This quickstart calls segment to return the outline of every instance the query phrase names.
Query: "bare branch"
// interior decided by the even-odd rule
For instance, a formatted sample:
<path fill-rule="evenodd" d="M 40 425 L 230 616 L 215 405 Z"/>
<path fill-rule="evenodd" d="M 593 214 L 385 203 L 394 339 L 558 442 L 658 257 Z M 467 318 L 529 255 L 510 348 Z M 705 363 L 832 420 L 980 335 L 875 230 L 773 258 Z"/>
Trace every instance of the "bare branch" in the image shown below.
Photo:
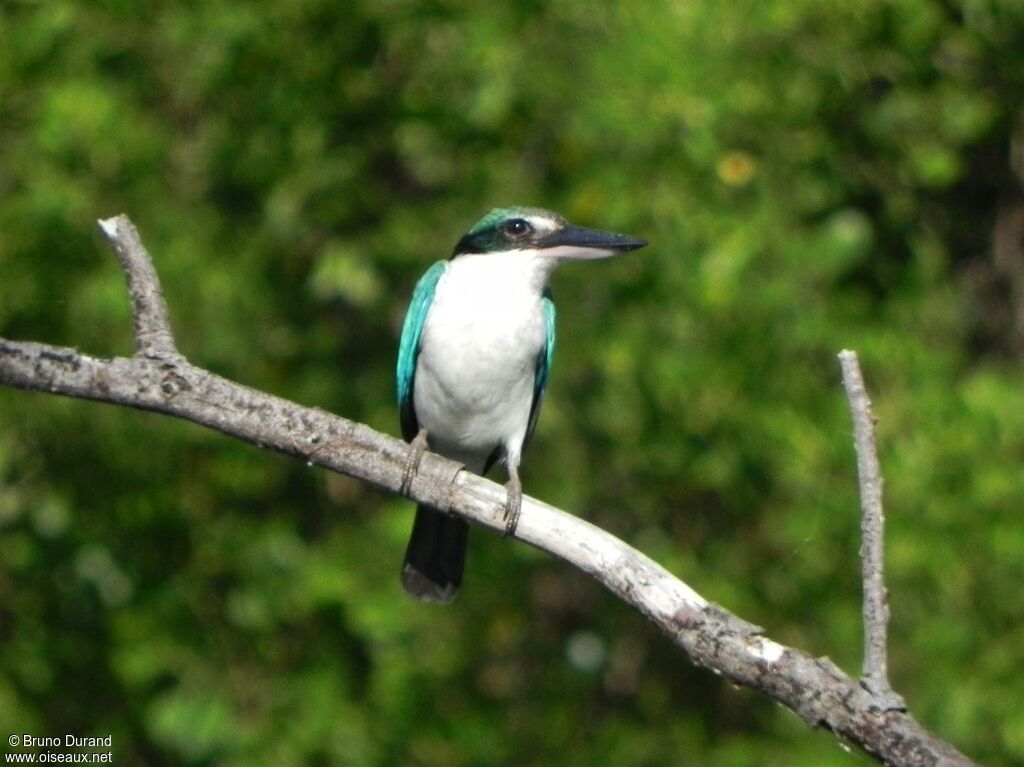
<path fill-rule="evenodd" d="M 862 514 L 861 520 L 862 542 L 860 551 L 862 564 L 864 640 L 863 683 L 870 692 L 880 698 L 887 709 L 906 709 L 905 701 L 891 689 L 887 669 L 887 634 L 889 611 L 886 588 L 884 584 L 884 516 L 882 502 L 882 488 L 883 484 L 874 435 L 874 418 L 856 353 L 846 349 L 839 354 L 843 382 L 849 402 L 854 426 L 854 439 L 857 456 Z"/>
<path fill-rule="evenodd" d="M 137 329 L 148 337 L 137 341 L 138 352 L 133 358 L 97 359 L 71 349 L 0 339 L 0 383 L 27 390 L 66 395 L 159 412 L 182 418 L 243 440 L 367 482 L 386 490 L 461 516 L 499 532 L 503 531 L 504 488 L 463 470 L 459 464 L 432 453 L 424 453 L 417 471 L 403 487 L 409 446 L 399 440 L 323 411 L 307 408 L 216 376 L 177 355 L 171 335 L 157 282 L 145 251 L 140 247 L 121 259 L 132 294 Z M 824 727 L 890 765 L 973 765 L 967 757 L 925 729 L 906 712 L 878 706 L 878 699 L 829 661 L 774 642 L 764 632 L 705 599 L 653 561 L 610 534 L 574 516 L 525 496 L 516 537 L 585 571 L 652 622 L 697 663 L 764 694 L 794 711 L 813 727 Z M 128 231 L 118 218 L 115 241 Z M 136 300 L 135 285 L 148 285 Z"/>

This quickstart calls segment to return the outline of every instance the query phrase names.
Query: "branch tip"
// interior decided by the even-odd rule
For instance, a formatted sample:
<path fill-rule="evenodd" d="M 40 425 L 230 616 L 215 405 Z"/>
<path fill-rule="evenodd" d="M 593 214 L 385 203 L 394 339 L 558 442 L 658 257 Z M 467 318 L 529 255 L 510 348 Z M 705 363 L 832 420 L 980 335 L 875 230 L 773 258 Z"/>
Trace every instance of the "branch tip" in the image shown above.
<path fill-rule="evenodd" d="M 107 238 L 113 240 L 118 236 L 118 220 L 120 216 L 107 219 L 99 219 L 97 223 Z"/>
<path fill-rule="evenodd" d="M 123 213 L 119 213 L 118 215 L 107 218 L 100 218 L 95 221 L 103 231 L 103 235 L 109 240 L 116 240 L 120 235 L 118 229 L 118 225 L 129 218 Z"/>

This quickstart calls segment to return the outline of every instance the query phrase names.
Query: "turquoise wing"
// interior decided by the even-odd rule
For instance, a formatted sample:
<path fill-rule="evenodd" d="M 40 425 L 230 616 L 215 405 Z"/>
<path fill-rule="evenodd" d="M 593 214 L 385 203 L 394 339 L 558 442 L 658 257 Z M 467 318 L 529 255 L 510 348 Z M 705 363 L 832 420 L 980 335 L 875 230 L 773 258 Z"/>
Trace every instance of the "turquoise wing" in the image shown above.
<path fill-rule="evenodd" d="M 420 347 L 420 339 L 427 315 L 435 294 L 437 284 L 447 268 L 447 261 L 438 261 L 429 268 L 416 285 L 411 302 L 404 321 L 397 363 L 397 396 L 403 437 L 409 442 L 418 434 L 419 428 L 414 405 L 414 387 L 416 366 Z"/>
<path fill-rule="evenodd" d="M 535 373 L 534 392 L 524 445 L 529 442 L 534 432 L 542 404 L 553 359 L 555 344 L 555 331 L 556 313 L 551 288 L 545 288 L 542 300 L 542 305 L 546 322 L 546 343 L 537 358 L 537 365 Z"/>

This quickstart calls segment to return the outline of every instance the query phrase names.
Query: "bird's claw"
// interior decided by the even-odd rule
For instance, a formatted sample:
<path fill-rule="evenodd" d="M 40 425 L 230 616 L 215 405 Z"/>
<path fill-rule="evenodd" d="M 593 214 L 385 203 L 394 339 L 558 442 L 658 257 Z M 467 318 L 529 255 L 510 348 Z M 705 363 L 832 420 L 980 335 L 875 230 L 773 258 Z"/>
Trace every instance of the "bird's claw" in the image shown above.
<path fill-rule="evenodd" d="M 504 521 L 504 529 L 503 536 L 506 537 L 514 536 L 516 531 L 521 511 L 522 503 L 522 489 L 518 482 L 511 480 L 506 486 L 507 494 L 503 517 Z"/>
<path fill-rule="evenodd" d="M 401 495 L 408 495 L 411 489 L 412 482 L 417 472 L 424 453 L 426 452 L 428 445 L 426 429 L 421 429 L 417 435 L 412 441 L 409 446 L 409 451 L 407 455 L 400 491 Z"/>

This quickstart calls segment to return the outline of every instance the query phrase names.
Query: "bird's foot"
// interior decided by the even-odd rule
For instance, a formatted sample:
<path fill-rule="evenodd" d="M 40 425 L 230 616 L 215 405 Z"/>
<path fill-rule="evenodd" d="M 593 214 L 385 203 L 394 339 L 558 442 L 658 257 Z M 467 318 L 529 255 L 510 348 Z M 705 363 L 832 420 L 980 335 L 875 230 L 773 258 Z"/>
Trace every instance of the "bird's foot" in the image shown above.
<path fill-rule="evenodd" d="M 409 445 L 409 451 L 407 455 L 403 478 L 400 489 L 401 494 L 408 495 L 411 489 L 412 482 L 415 476 L 418 471 L 421 460 L 428 447 L 427 430 L 421 429 Z"/>
<path fill-rule="evenodd" d="M 507 496 L 504 511 L 504 521 L 505 525 L 503 535 L 505 537 L 513 536 L 515 534 L 520 515 L 522 503 L 522 488 L 521 483 L 517 475 L 514 474 L 505 485 Z"/>

